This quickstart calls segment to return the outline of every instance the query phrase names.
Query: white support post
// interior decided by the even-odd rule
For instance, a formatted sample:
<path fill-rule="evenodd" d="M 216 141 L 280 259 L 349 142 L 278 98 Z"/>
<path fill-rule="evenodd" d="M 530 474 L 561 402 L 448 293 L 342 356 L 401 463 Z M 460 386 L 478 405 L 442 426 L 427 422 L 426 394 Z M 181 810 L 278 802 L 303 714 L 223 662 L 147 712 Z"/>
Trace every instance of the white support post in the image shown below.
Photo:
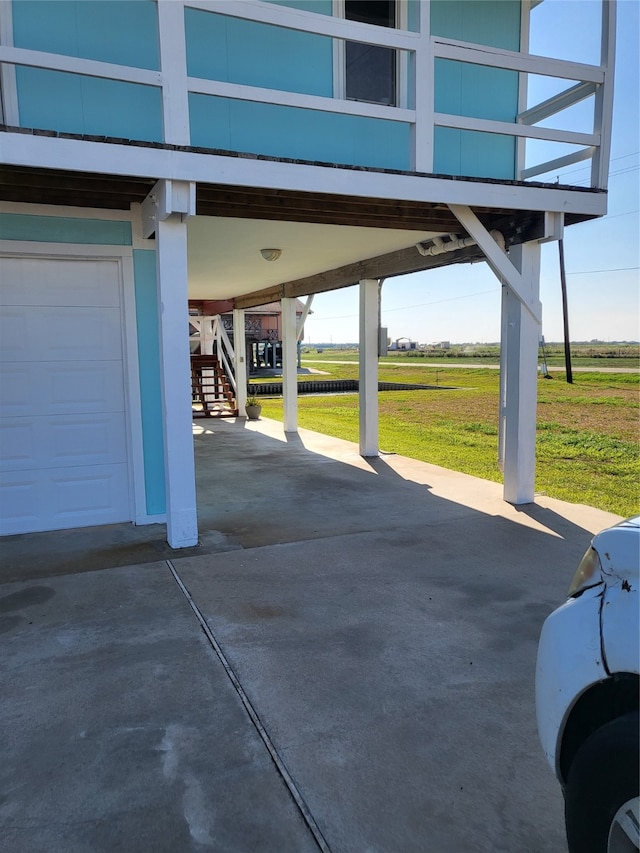
<path fill-rule="evenodd" d="M 506 280 L 502 306 L 503 313 L 502 328 L 507 337 L 500 342 L 505 354 L 501 360 L 504 370 L 501 380 L 501 450 L 504 462 L 504 501 L 517 505 L 533 502 L 535 490 L 535 460 L 538 344 L 541 330 L 540 323 L 525 306 L 522 300 L 522 288 L 526 291 L 528 304 L 535 304 L 539 297 L 540 263 L 540 245 L 535 241 L 510 248 L 510 257 L 520 273 L 518 294 Z"/>
<path fill-rule="evenodd" d="M 246 344 L 245 321 L 245 312 L 241 309 L 233 309 L 233 326 L 234 358 L 236 385 L 236 397 L 238 412 L 239 417 L 246 417 L 247 383 Z"/>
<path fill-rule="evenodd" d="M 500 349 L 499 390 L 499 409 L 498 462 L 500 470 L 504 473 L 505 451 L 506 394 L 507 360 L 507 349 L 509 322 L 509 290 L 501 278 L 502 289 L 501 300 L 501 333 L 500 337 L 501 345 Z"/>
<path fill-rule="evenodd" d="M 162 385 L 167 531 L 167 541 L 173 549 L 197 545 L 198 539 L 191 401 L 190 356 L 188 328 L 187 253 L 187 232 L 186 215 L 167 211 L 164 218 L 157 218 L 155 224 L 158 304 L 159 308 L 160 366 Z"/>
<path fill-rule="evenodd" d="M 377 279 L 360 280 L 359 343 L 359 452 L 364 457 L 378 457 L 378 443 L 378 298 L 379 284 Z"/>
<path fill-rule="evenodd" d="M 283 377 L 283 409 L 284 431 L 296 433 L 298 429 L 297 369 L 297 340 L 296 317 L 296 302 L 294 298 L 285 297 L 281 299 L 283 344 L 282 363 Z"/>

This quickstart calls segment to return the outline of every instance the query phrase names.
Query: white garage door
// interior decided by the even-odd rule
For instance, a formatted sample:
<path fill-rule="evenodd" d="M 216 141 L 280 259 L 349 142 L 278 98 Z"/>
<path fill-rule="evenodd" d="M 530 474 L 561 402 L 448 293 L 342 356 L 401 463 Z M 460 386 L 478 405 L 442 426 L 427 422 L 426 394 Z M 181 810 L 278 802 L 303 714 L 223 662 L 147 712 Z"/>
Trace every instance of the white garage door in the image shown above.
<path fill-rule="evenodd" d="M 11 534 L 117 522 L 131 519 L 127 451 L 121 306 L 120 267 L 117 260 L 111 260 L 0 257 L 0 534 Z"/>

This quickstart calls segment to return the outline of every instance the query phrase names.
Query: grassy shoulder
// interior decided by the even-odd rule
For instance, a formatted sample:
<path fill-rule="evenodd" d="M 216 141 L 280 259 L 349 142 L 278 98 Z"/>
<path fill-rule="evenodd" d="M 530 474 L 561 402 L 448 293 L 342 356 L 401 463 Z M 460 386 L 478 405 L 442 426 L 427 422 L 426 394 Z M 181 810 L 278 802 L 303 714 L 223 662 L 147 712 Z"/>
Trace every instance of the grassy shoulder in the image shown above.
<path fill-rule="evenodd" d="M 454 345 L 447 349 L 428 349 L 390 352 L 379 359 L 381 363 L 403 366 L 411 364 L 425 367 L 431 363 L 448 364 L 498 365 L 500 358 L 500 346 L 489 345 Z M 573 368 L 599 367 L 639 369 L 640 365 L 640 344 L 575 344 L 571 343 L 571 363 Z M 358 361 L 358 348 L 314 348 L 306 345 L 303 349 L 303 358 L 316 367 L 321 367 L 321 363 Z M 559 344 L 549 344 L 539 353 L 541 364 L 544 356 L 548 367 L 565 368 L 565 359 L 564 346 Z"/>
<path fill-rule="evenodd" d="M 561 373 L 551 380 L 539 379 L 536 491 L 571 502 L 585 504 L 625 516 L 640 512 L 639 378 L 637 374 L 580 373 L 569 386 Z M 435 385 L 432 390 L 382 392 L 379 397 L 379 432 L 381 449 L 501 483 L 502 475 L 497 464 L 499 371 L 475 369 L 434 370 L 419 368 L 403 370 L 402 381 Z M 299 397 L 299 426 L 351 441 L 358 442 L 358 396 L 354 394 Z M 325 367 L 332 378 L 357 378 L 357 365 L 339 364 Z M 282 399 L 264 399 L 263 415 L 282 420 Z M 392 366 L 380 365 L 380 380 L 398 381 L 397 370 Z"/>

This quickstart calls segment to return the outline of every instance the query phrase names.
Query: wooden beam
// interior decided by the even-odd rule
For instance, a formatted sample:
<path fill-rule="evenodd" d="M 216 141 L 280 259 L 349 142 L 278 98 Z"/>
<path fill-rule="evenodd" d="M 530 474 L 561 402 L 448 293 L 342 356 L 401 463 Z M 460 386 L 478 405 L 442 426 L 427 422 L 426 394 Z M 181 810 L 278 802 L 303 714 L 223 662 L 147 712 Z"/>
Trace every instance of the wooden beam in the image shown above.
<path fill-rule="evenodd" d="M 422 256 L 415 247 L 415 246 L 373 258 L 360 261 L 300 279 L 287 282 L 262 290 L 236 297 L 234 303 L 236 308 L 246 309 L 285 297 L 301 297 L 351 286 L 365 279 L 387 278 L 453 264 L 485 259 L 482 251 L 477 247 L 472 247 L 431 257 Z"/>

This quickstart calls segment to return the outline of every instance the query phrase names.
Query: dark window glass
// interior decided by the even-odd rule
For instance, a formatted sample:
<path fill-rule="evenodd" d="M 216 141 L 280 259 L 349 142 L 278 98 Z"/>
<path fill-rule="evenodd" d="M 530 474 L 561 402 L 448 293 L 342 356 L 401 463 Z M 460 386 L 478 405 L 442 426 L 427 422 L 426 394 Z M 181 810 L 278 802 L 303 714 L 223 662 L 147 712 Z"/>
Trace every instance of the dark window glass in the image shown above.
<path fill-rule="evenodd" d="M 396 53 L 394 49 L 354 42 L 347 42 L 345 47 L 346 59 L 346 95 L 347 99 L 390 105 L 396 105 Z M 395 0 L 345 0 L 345 15 L 347 19 L 380 26 L 395 27 Z"/>

